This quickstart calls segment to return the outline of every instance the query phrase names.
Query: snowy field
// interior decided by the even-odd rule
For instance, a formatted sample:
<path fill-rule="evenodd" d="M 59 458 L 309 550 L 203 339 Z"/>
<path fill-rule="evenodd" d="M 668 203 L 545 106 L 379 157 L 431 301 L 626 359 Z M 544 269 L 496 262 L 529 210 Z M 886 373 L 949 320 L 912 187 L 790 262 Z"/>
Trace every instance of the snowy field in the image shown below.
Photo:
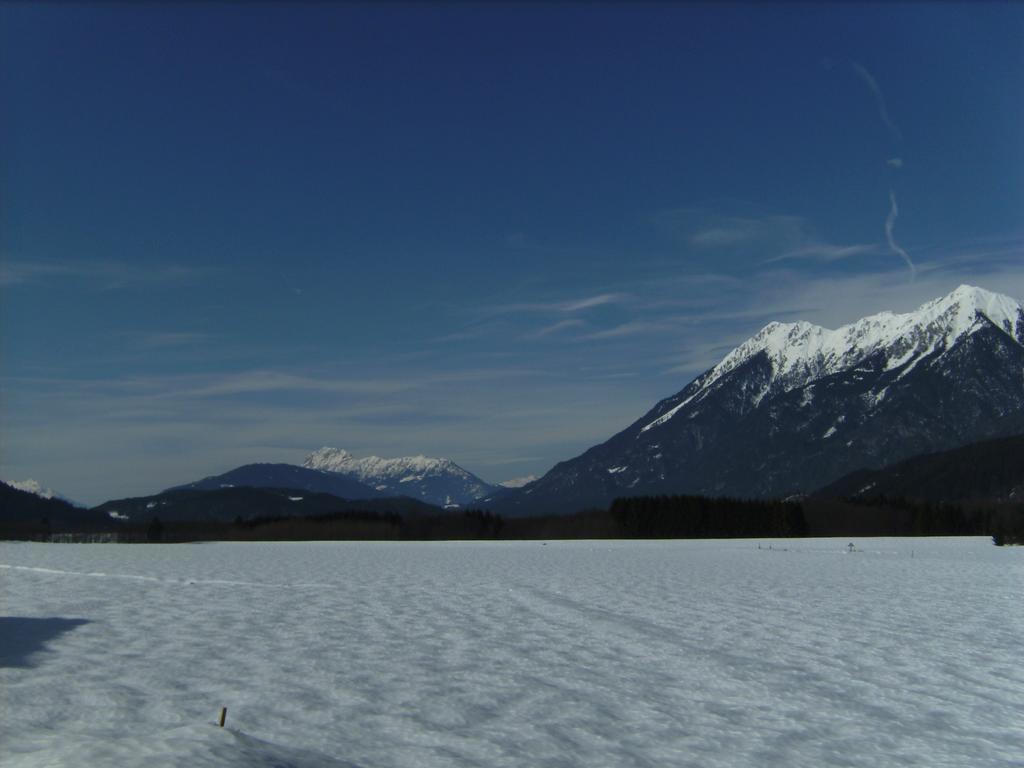
<path fill-rule="evenodd" d="M 957 766 L 1024 766 L 1024 548 L 996 548 L 986 539 L 860 539 L 861 552 L 845 553 L 846 540 L 771 541 L 694 542 L 365 543 L 138 545 L 0 544 L 0 765 L 23 766 L 484 766 Z M 227 729 L 214 725 L 220 706 L 228 707 Z"/>

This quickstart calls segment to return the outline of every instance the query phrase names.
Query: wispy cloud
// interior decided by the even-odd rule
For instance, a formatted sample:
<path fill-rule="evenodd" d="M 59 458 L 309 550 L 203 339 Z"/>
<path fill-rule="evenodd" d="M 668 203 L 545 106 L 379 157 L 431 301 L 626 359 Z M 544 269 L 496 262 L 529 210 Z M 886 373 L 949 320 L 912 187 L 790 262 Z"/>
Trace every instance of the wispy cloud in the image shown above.
<path fill-rule="evenodd" d="M 895 193 L 890 189 L 890 200 L 891 204 L 890 211 L 885 222 L 885 231 L 888 244 L 891 250 L 902 258 L 910 270 L 911 276 L 911 280 L 915 278 L 917 269 L 907 252 L 895 242 L 894 233 L 895 223 L 899 213 Z"/>
<path fill-rule="evenodd" d="M 715 217 L 710 224 L 692 233 L 688 239 L 690 245 L 702 248 L 723 248 L 758 243 L 762 244 L 801 238 L 806 225 L 805 220 L 800 217 L 783 215 L 766 215 L 758 217 Z"/>
<path fill-rule="evenodd" d="M 586 324 L 583 320 L 576 318 L 562 320 L 546 326 L 533 333 L 528 336 L 530 338 L 541 338 L 553 335 L 571 329 L 585 326 Z"/>
<path fill-rule="evenodd" d="M 605 306 L 626 304 L 633 299 L 630 295 L 619 292 L 603 292 L 597 294 L 571 299 L 529 302 L 522 302 L 494 305 L 483 310 L 487 314 L 545 313 L 549 314 L 570 313 L 576 313 L 595 308 Z"/>
<path fill-rule="evenodd" d="M 959 243 L 940 242 L 921 247 L 929 257 L 946 266 L 976 264 L 990 269 L 1000 264 L 1011 265 L 1020 265 L 1024 256 L 1024 234 L 1017 234 L 973 239 Z"/>
<path fill-rule="evenodd" d="M 145 334 L 139 339 L 140 345 L 146 348 L 155 349 L 186 346 L 208 343 L 217 337 L 213 334 L 198 332 L 158 332 Z"/>
<path fill-rule="evenodd" d="M 774 254 L 762 259 L 762 263 L 771 263 L 788 260 L 813 260 L 823 262 L 832 262 L 878 252 L 880 246 L 871 243 L 851 244 L 839 244 L 829 242 L 820 236 L 810 222 L 802 216 L 773 214 L 754 217 L 725 217 L 706 214 L 707 224 L 689 236 L 688 241 L 694 247 L 710 249 L 722 249 L 740 247 L 753 251 Z"/>
<path fill-rule="evenodd" d="M 490 332 L 494 330 L 492 326 L 478 325 L 477 326 L 463 329 L 429 339 L 430 343 L 441 344 L 468 341 L 485 337 Z"/>
<path fill-rule="evenodd" d="M 800 259 L 815 260 L 825 262 L 834 262 L 856 256 L 877 253 L 879 249 L 877 245 L 871 244 L 841 245 L 818 242 L 812 242 L 771 258 L 766 259 L 764 263 L 771 263 L 788 260 L 796 260 Z"/>
<path fill-rule="evenodd" d="M 151 402 L 213 399 L 241 395 L 283 393 L 298 394 L 314 392 L 345 395 L 390 395 L 442 385 L 548 376 L 542 369 L 501 366 L 489 368 L 482 367 L 457 370 L 430 370 L 417 375 L 369 376 L 357 378 L 328 373 L 295 373 L 271 369 L 257 369 L 221 373 L 123 377 L 114 379 L 89 379 L 7 378 L 8 382 L 35 387 L 41 391 L 72 388 L 80 392 L 107 393 L 116 398 L 145 398 Z"/>
<path fill-rule="evenodd" d="M 605 293 L 576 300 L 563 303 L 559 308 L 561 312 L 576 312 L 590 308 L 612 304 L 619 304 L 626 300 L 626 295 L 619 293 Z"/>
<path fill-rule="evenodd" d="M 87 285 L 102 289 L 115 289 L 137 284 L 186 282 L 209 274 L 210 269 L 178 264 L 145 265 L 126 261 L 81 259 L 4 259 L 0 260 L 0 286 L 10 286 L 42 283 L 60 279 L 76 279 Z"/>
<path fill-rule="evenodd" d="M 861 63 L 851 60 L 850 65 L 866 85 L 874 97 L 879 116 L 889 132 L 892 139 L 896 142 L 903 141 L 901 132 L 889 115 L 884 96 L 876 79 Z M 894 235 L 894 228 L 899 212 L 894 191 L 890 189 L 889 193 L 890 203 L 890 210 L 885 221 L 884 228 L 888 245 L 891 251 L 901 257 L 910 271 L 912 281 L 915 277 L 917 269 L 913 261 L 908 254 L 896 241 Z M 898 156 L 888 158 L 885 163 L 891 168 L 898 170 L 903 167 L 903 158 Z"/>
<path fill-rule="evenodd" d="M 741 222 L 737 221 L 733 227 L 715 227 L 700 231 L 691 236 L 690 241 L 692 245 L 703 247 L 713 247 L 730 246 L 749 242 L 756 239 L 760 233 L 751 227 L 749 222 Z"/>
<path fill-rule="evenodd" d="M 592 333 L 581 338 L 585 340 L 597 340 L 616 339 L 644 335 L 671 330 L 669 326 L 664 323 L 644 320 L 634 320 L 606 329 Z"/>
<path fill-rule="evenodd" d="M 3 259 L 0 263 L 0 286 L 10 286 L 39 281 L 51 277 L 63 277 L 81 274 L 80 270 L 72 269 L 69 265 L 56 262 L 38 261 L 33 262 L 27 261 Z"/>
<path fill-rule="evenodd" d="M 889 131 L 892 138 L 896 141 L 902 140 L 902 133 L 890 117 L 882 91 L 875 77 L 861 63 L 851 60 L 850 65 L 870 90 L 874 97 L 879 116 Z"/>

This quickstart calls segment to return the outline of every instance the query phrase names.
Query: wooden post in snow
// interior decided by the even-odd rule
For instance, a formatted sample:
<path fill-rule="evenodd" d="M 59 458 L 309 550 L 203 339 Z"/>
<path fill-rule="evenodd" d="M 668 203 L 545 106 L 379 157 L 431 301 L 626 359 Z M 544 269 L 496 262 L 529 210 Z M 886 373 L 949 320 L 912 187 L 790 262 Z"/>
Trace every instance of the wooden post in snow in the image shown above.
<path fill-rule="evenodd" d="M 219 722 L 219 727 L 224 727 L 226 718 L 226 714 L 227 710 L 226 707 L 222 707 L 220 711 Z"/>

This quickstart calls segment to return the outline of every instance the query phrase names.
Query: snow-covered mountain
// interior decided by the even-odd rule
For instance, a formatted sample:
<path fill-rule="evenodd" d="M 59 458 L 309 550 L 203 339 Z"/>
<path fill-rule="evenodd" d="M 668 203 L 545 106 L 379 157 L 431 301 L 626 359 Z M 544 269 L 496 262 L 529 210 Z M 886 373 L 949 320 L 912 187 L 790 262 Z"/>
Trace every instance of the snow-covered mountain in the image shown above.
<path fill-rule="evenodd" d="M 343 449 L 324 447 L 308 455 L 302 465 L 307 468 L 344 475 L 367 485 L 388 496 L 403 495 L 421 499 L 429 503 L 447 507 L 464 506 L 490 494 L 495 488 L 448 459 L 417 456 L 394 458 L 369 457 L 357 458 Z"/>
<path fill-rule="evenodd" d="M 53 491 L 43 487 L 40 483 L 33 479 L 27 479 L 22 481 L 15 481 L 7 480 L 3 481 L 8 485 L 18 490 L 24 491 L 45 499 L 52 499 L 58 495 Z"/>
<path fill-rule="evenodd" d="M 880 467 L 920 453 L 948 449 L 987 438 L 1024 431 L 1024 311 L 1016 300 L 975 287 L 964 286 L 907 314 L 883 312 L 832 331 L 806 322 L 769 324 L 677 394 L 662 401 L 630 427 L 574 459 L 559 464 L 539 480 L 502 497 L 498 506 L 510 513 L 569 511 L 592 505 L 603 506 L 616 496 L 669 493 L 748 496 L 783 496 L 811 491 L 857 468 Z"/>
<path fill-rule="evenodd" d="M 86 506 L 75 501 L 44 486 L 34 479 L 28 479 L 21 481 L 15 481 L 7 480 L 1 481 L 11 487 L 32 494 L 40 498 L 49 500 L 56 499 L 63 501 L 76 507 L 84 507 Z"/>

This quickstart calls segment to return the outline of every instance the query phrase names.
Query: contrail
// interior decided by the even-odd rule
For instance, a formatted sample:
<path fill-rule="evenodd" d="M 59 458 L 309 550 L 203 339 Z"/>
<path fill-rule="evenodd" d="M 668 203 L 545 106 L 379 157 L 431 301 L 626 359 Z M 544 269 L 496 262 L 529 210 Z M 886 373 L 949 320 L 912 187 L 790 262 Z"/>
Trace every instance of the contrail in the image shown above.
<path fill-rule="evenodd" d="M 850 63 L 853 68 L 859 75 L 874 95 L 880 117 L 889 130 L 893 138 L 897 141 L 902 141 L 902 135 L 899 129 L 890 118 L 882 92 L 877 82 L 871 73 L 862 65 L 858 62 L 851 60 Z"/>
<path fill-rule="evenodd" d="M 875 78 L 863 65 L 856 61 L 849 59 L 849 64 L 865 83 L 874 96 L 879 116 L 889 131 L 892 139 L 896 142 L 902 142 L 902 134 L 889 115 L 883 94 Z M 899 215 L 899 211 L 894 191 L 891 188 L 889 192 L 891 207 L 885 222 L 885 231 L 888 244 L 891 250 L 902 258 L 910 270 L 912 282 L 916 276 L 916 266 L 906 251 L 895 242 L 894 233 L 895 222 Z M 903 167 L 903 159 L 899 156 L 894 156 L 886 160 L 886 164 L 891 168 L 898 170 Z"/>
<path fill-rule="evenodd" d="M 911 279 L 913 280 L 916 276 L 916 267 L 906 251 L 896 243 L 893 233 L 896 220 L 899 214 L 896 198 L 894 192 L 890 190 L 891 209 L 885 223 L 885 231 L 889 247 L 895 253 L 902 257 L 911 271 Z"/>

